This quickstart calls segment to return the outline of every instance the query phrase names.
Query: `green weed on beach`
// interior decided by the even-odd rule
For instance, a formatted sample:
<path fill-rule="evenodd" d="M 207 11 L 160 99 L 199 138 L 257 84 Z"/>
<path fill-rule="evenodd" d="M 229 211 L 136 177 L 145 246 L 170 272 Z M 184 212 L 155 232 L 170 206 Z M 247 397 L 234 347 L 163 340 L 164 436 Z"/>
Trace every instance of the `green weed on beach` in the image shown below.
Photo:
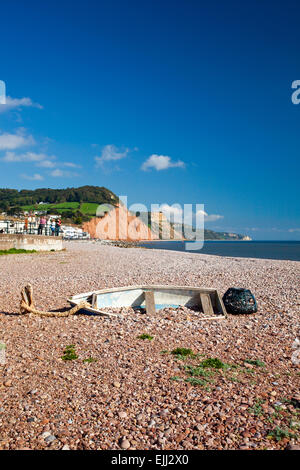
<path fill-rule="evenodd" d="M 146 340 L 146 339 L 150 341 L 153 340 L 154 337 L 148 334 L 142 334 L 137 337 L 137 338 L 142 340 Z"/>
<path fill-rule="evenodd" d="M 93 358 L 94 357 L 90 357 L 82 360 L 84 361 L 82 362 L 86 363 L 90 363 L 97 362 L 97 359 Z"/>
<path fill-rule="evenodd" d="M 245 359 L 244 361 L 245 363 L 259 367 L 265 367 L 265 363 L 257 359 L 253 360 L 254 359 Z"/>
<path fill-rule="evenodd" d="M 171 351 L 171 354 L 175 356 L 177 360 L 178 359 L 183 360 L 187 358 L 187 357 L 192 358 L 196 357 L 195 356 L 194 352 L 189 348 L 176 348 Z"/>
<path fill-rule="evenodd" d="M 69 345 L 65 347 L 64 354 L 61 358 L 62 360 L 67 361 L 74 360 L 78 359 L 78 357 L 75 350 L 75 345 Z"/>
<path fill-rule="evenodd" d="M 283 439 L 285 438 L 289 439 L 298 437 L 293 433 L 292 433 L 286 429 L 283 429 L 278 426 L 277 426 L 271 431 L 270 431 L 267 437 L 270 439 L 273 439 L 279 442 Z"/>
<path fill-rule="evenodd" d="M 199 385 L 207 388 L 208 384 L 214 383 L 214 377 L 221 374 L 225 378 L 233 382 L 238 382 L 241 380 L 235 376 L 242 372 L 247 372 L 247 369 L 238 365 L 226 363 L 218 358 L 209 357 L 203 359 L 195 364 L 186 364 L 187 360 L 192 360 L 199 359 L 202 354 L 195 353 L 189 348 L 176 348 L 170 352 L 175 358 L 183 361 L 184 363 L 180 368 L 186 373 L 185 377 L 179 377 L 177 376 L 170 379 L 173 380 L 186 382 L 196 386 Z M 258 413 L 260 412 L 260 402 L 253 412 Z M 160 353 L 165 354 L 169 352 L 165 350 Z M 253 372 L 250 368 L 249 371 Z"/>
<path fill-rule="evenodd" d="M 12 248 L 8 250 L 0 250 L 0 257 L 1 255 L 18 254 L 23 254 L 28 253 L 26 254 L 32 253 L 36 253 L 36 250 L 32 250 L 18 249 Z"/>

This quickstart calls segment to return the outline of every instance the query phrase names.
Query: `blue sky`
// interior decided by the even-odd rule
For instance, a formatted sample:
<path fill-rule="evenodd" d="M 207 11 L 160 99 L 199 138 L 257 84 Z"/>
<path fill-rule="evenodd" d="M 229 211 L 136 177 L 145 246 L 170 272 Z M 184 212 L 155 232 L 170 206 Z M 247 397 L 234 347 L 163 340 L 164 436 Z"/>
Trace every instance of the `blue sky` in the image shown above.
<path fill-rule="evenodd" d="M 300 106 L 292 103 L 292 82 L 300 79 L 300 53 L 299 1 L 221 1 L 113 0 L 57 1 L 11 0 L 1 5 L 0 43 L 1 47 L 0 79 L 6 83 L 7 105 L 0 105 L 0 187 L 24 188 L 81 186 L 87 184 L 105 186 L 119 195 L 127 195 L 129 203 L 205 204 L 207 228 L 245 233 L 256 239 L 300 240 L 299 184 Z"/>

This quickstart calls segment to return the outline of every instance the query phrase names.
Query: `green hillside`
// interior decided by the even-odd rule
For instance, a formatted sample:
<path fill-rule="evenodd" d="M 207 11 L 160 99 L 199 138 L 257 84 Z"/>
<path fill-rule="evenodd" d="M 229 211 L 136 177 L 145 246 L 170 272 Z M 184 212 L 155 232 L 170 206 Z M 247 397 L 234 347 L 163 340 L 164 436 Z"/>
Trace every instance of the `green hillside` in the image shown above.
<path fill-rule="evenodd" d="M 85 202 L 80 204 L 80 210 L 83 214 L 88 215 L 95 216 L 96 214 L 97 209 L 99 205 L 100 204 L 95 203 L 91 203 Z"/>
<path fill-rule="evenodd" d="M 22 210 L 26 211 L 30 211 L 39 210 L 48 211 L 52 209 L 56 209 L 61 211 L 66 210 L 79 209 L 81 203 L 77 202 L 64 202 L 66 203 L 52 204 L 43 204 L 41 205 L 37 204 L 25 205 L 21 206 Z"/>
<path fill-rule="evenodd" d="M 33 190 L 28 190 L 0 189 L 0 211 L 7 212 L 8 216 L 25 211 L 42 211 L 48 214 L 55 215 L 60 215 L 64 221 L 80 224 L 96 215 L 96 211 L 99 205 L 109 204 L 115 206 L 118 202 L 118 197 L 111 191 L 104 187 L 90 186 L 85 186 L 77 188 L 55 189 L 44 188 Z"/>
<path fill-rule="evenodd" d="M 42 188 L 34 190 L 21 190 L 19 191 L 14 189 L 0 188 L 0 207 L 2 208 L 8 205 L 9 207 L 18 206 L 31 206 L 43 202 L 49 204 L 73 203 L 71 202 L 80 203 L 84 202 L 87 203 L 101 204 L 105 203 L 116 204 L 118 200 L 117 196 L 111 191 L 104 187 L 92 186 L 84 186 L 77 188 L 54 189 L 46 188 Z"/>
<path fill-rule="evenodd" d="M 90 217 L 94 217 L 99 206 L 99 203 L 81 202 L 83 203 L 75 202 L 67 202 L 65 203 L 55 204 L 29 205 L 21 206 L 22 211 L 44 211 L 48 214 L 55 215 L 59 214 L 64 218 L 72 218 L 76 214 L 84 217 L 84 220 L 89 220 Z"/>

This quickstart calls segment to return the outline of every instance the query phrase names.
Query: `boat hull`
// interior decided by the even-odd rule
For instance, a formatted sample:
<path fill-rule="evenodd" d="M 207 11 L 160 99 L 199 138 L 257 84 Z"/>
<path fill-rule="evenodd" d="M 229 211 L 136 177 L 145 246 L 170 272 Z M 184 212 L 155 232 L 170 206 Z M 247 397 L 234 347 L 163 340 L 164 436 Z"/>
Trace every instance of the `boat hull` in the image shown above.
<path fill-rule="evenodd" d="M 226 316 L 226 310 L 217 289 L 184 286 L 141 285 L 139 286 L 128 286 L 117 288 L 107 289 L 75 295 L 68 299 L 71 305 L 76 305 L 83 301 L 89 302 L 92 306 L 86 309 L 87 312 L 97 315 L 122 316 L 117 314 L 109 313 L 101 309 L 126 307 L 139 308 L 146 308 L 149 314 L 148 308 L 147 298 L 152 295 L 152 299 L 153 307 L 152 312 L 168 307 L 177 308 L 181 306 L 190 307 L 197 307 L 205 313 L 209 310 L 213 317 L 220 318 Z M 209 304 L 209 309 L 207 306 L 207 301 Z"/>

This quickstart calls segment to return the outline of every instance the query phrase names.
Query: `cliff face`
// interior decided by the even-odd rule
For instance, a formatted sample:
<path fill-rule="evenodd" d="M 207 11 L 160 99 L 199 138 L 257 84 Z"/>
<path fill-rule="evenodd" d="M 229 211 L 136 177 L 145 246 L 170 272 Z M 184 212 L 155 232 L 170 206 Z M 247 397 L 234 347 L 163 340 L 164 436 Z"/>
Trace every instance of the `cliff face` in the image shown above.
<path fill-rule="evenodd" d="M 89 233 L 92 238 L 112 240 L 137 241 L 166 240 L 183 240 L 182 227 L 177 224 L 171 225 L 165 216 L 161 213 L 157 214 L 153 213 L 151 229 L 148 226 L 142 219 L 131 214 L 126 207 L 120 205 L 108 212 L 102 217 L 95 217 L 88 222 L 83 224 L 83 230 Z M 216 232 L 204 229 L 204 236 L 205 240 L 251 240 L 250 237 L 232 233 L 222 232 Z M 203 235 L 201 231 L 199 238 Z"/>
<path fill-rule="evenodd" d="M 114 240 L 137 241 L 154 239 L 151 231 L 146 224 L 141 221 L 138 217 L 134 216 L 123 206 L 118 206 L 100 218 L 96 217 L 83 225 L 83 230 L 87 232 L 94 238 Z"/>
<path fill-rule="evenodd" d="M 153 240 L 159 239 L 164 240 L 184 240 L 182 235 L 181 230 L 175 230 L 174 226 L 170 224 L 170 223 L 166 216 L 163 212 L 151 212 L 151 228 L 152 232 Z"/>

